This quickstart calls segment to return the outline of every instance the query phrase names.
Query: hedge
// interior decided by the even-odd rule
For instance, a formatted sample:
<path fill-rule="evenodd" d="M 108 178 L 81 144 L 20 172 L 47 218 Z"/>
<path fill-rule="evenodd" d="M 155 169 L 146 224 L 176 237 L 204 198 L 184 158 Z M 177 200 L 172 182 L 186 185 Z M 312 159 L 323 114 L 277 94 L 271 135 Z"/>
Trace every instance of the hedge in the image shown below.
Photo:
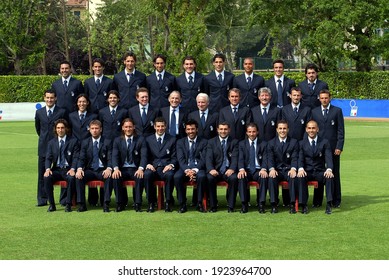
<path fill-rule="evenodd" d="M 389 99 L 389 71 L 375 72 L 344 72 L 320 73 L 320 79 L 326 81 L 334 98 L 353 99 Z M 43 92 L 50 87 L 54 80 L 58 79 L 58 76 L 0 76 L 0 103 L 27 102 L 38 102 L 43 100 Z M 298 83 L 306 78 L 303 72 L 286 72 L 285 75 L 293 79 Z M 257 73 L 267 79 L 273 76 L 273 72 L 262 72 Z M 82 75 L 77 75 L 76 78 L 84 81 L 90 76 Z M 236 75 L 241 74 L 236 71 Z"/>

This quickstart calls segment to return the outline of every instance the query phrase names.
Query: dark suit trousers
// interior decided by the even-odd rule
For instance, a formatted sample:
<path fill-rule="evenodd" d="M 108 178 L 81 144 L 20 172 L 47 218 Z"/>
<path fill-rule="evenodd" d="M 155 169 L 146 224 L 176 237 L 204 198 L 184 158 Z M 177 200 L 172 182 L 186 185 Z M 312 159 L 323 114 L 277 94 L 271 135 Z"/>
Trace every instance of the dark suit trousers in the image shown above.
<path fill-rule="evenodd" d="M 174 171 L 170 170 L 165 173 L 162 172 L 164 167 L 157 167 L 155 172 L 151 171 L 150 169 L 146 169 L 144 173 L 144 179 L 146 192 L 148 199 L 148 203 L 156 203 L 157 200 L 156 195 L 156 189 L 154 185 L 154 180 L 163 180 L 165 183 L 165 197 L 166 203 L 172 203 L 174 200 L 172 195 L 174 187 Z"/>
<path fill-rule="evenodd" d="M 208 173 L 207 176 L 209 190 L 210 206 L 212 208 L 217 208 L 217 202 L 218 204 L 217 195 L 217 182 L 222 181 L 226 181 L 228 184 L 227 197 L 228 207 L 233 208 L 235 207 L 237 193 L 238 191 L 238 181 L 237 174 L 235 173 L 228 177 L 225 174 L 216 176 L 215 177 Z"/>
<path fill-rule="evenodd" d="M 103 191 L 104 192 L 100 191 L 100 202 L 101 204 L 105 203 L 109 204 L 112 191 L 112 183 L 110 178 L 106 179 L 104 179 L 102 173 L 105 169 L 101 168 L 96 171 L 91 170 L 89 169 L 84 171 L 84 175 L 83 179 L 76 179 L 77 202 L 77 203 L 84 204 L 86 203 L 85 192 L 85 186 L 88 181 L 96 180 L 103 181 L 104 181 L 104 186 Z M 89 193 L 91 190 L 91 188 L 89 188 Z"/>
<path fill-rule="evenodd" d="M 259 175 L 259 170 L 257 170 L 253 175 L 250 171 L 246 171 L 247 173 L 247 177 L 238 180 L 238 185 L 239 193 L 242 203 L 248 203 L 250 200 L 249 192 L 246 190 L 250 187 L 248 187 L 248 182 L 253 181 L 254 181 L 258 182 L 260 186 L 259 191 L 257 188 L 257 203 L 263 202 L 266 200 L 267 180 L 266 178 L 261 178 Z M 274 192 L 270 192 L 270 197 L 274 196 Z"/>
<path fill-rule="evenodd" d="M 186 176 L 184 171 L 180 168 L 174 175 L 174 185 L 176 186 L 177 196 L 178 201 L 180 205 L 186 204 L 187 200 L 187 187 L 185 183 L 185 182 L 189 182 L 189 177 Z M 200 171 L 196 174 L 196 178 L 197 196 L 195 202 L 198 203 L 202 203 L 202 201 L 204 193 L 204 189 L 206 186 L 206 178 L 205 171 L 201 170 L 198 170 Z"/>
<path fill-rule="evenodd" d="M 37 203 L 40 204 L 46 204 L 47 202 L 47 197 L 46 190 L 44 185 L 44 181 L 45 163 L 45 157 L 38 156 L 38 174 L 37 193 Z"/>
<path fill-rule="evenodd" d="M 338 203 L 340 206 L 341 200 L 341 189 L 340 170 L 340 156 L 336 155 L 333 155 L 333 159 L 334 169 L 333 167 L 334 181 L 333 200 L 333 204 L 337 205 Z"/>
<path fill-rule="evenodd" d="M 61 169 L 57 168 L 53 170 L 52 171 L 52 175 L 48 176 L 49 177 L 44 177 L 44 183 L 45 187 L 48 197 L 49 203 L 54 205 L 55 204 L 54 195 L 53 183 L 57 181 L 64 180 L 68 181 L 67 182 L 66 200 L 65 203 L 67 204 L 71 204 L 72 202 L 72 197 L 74 192 L 75 194 L 75 178 L 76 177 L 67 175 L 68 169 Z"/>
<path fill-rule="evenodd" d="M 142 203 L 143 188 L 144 184 L 144 179 L 142 178 L 136 178 L 134 175 L 137 170 L 137 168 L 133 167 L 125 167 L 127 168 L 123 168 L 119 169 L 121 170 L 122 177 L 118 179 L 113 179 L 113 187 L 115 191 L 116 197 L 116 203 L 125 206 L 128 202 L 128 195 L 126 187 L 122 187 L 122 182 L 127 180 L 131 180 L 135 181 L 135 186 L 133 190 L 133 198 L 134 202 L 141 205 Z"/>
<path fill-rule="evenodd" d="M 279 192 L 279 182 L 283 181 L 287 181 L 288 183 L 289 190 L 287 189 L 282 189 L 283 204 L 285 205 L 289 205 L 290 203 L 294 203 L 296 196 L 297 187 L 295 184 L 295 180 L 290 178 L 288 174 L 289 169 L 279 169 L 278 171 L 277 169 L 278 175 L 276 178 L 270 178 L 269 176 L 269 189 L 274 189 L 275 195 L 275 201 L 278 205 L 279 198 L 278 200 Z"/>
<path fill-rule="evenodd" d="M 316 172 L 307 172 L 307 177 L 298 178 L 298 187 L 299 199 L 299 203 L 306 205 L 308 201 L 308 195 L 309 197 L 307 181 L 317 180 L 319 185 L 318 189 L 315 189 L 316 192 L 314 193 L 313 204 L 316 205 L 322 205 L 324 185 L 325 185 L 327 203 L 332 202 L 333 184 L 333 179 L 324 177 L 324 171 Z"/>

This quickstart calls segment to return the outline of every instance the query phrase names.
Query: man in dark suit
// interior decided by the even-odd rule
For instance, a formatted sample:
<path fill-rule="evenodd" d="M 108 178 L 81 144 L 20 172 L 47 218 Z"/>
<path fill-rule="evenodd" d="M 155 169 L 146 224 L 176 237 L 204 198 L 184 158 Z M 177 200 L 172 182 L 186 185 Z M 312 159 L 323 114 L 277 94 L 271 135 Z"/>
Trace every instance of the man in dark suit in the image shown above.
<path fill-rule="evenodd" d="M 136 212 L 141 212 L 143 188 L 144 186 L 144 173 L 147 163 L 147 149 L 144 137 L 136 135 L 134 122 L 129 118 L 125 118 L 122 123 L 122 135 L 116 138 L 113 145 L 112 158 L 112 163 L 114 171 L 112 175 L 114 188 L 116 195 L 116 204 L 117 202 L 116 212 L 119 212 L 125 209 L 128 199 L 127 189 L 122 186 L 122 182 L 125 180 L 135 180 L 135 185 L 133 189 L 133 196 L 135 205 L 134 207 Z"/>
<path fill-rule="evenodd" d="M 312 110 L 312 118 L 318 123 L 319 129 L 319 136 L 328 140 L 331 148 L 333 159 L 334 188 L 333 191 L 333 206 L 337 208 L 340 207 L 341 201 L 341 191 L 340 168 L 340 156 L 343 150 L 345 133 L 344 124 L 344 117 L 341 108 L 334 106 L 330 104 L 331 98 L 331 93 L 327 90 L 321 90 L 319 96 L 321 104 L 322 105 Z M 317 205 L 321 205 L 323 191 L 317 190 Z"/>
<path fill-rule="evenodd" d="M 77 165 L 76 179 L 77 201 L 79 207 L 77 211 L 82 212 L 87 211 L 85 195 L 85 186 L 88 181 L 97 180 L 104 181 L 104 197 L 99 199 L 103 202 L 103 212 L 109 212 L 109 206 L 112 189 L 111 175 L 112 171 L 111 153 L 112 143 L 111 141 L 101 136 L 102 130 L 102 123 L 98 120 L 92 120 L 89 125 L 89 129 L 92 136 L 82 141 L 79 159 Z M 99 193 L 102 197 L 103 193 Z"/>
<path fill-rule="evenodd" d="M 121 123 L 128 115 L 127 110 L 119 105 L 120 97 L 119 93 L 115 90 L 111 90 L 108 94 L 107 99 L 109 105 L 99 111 L 98 117 L 102 124 L 103 128 L 102 136 L 107 139 L 113 140 L 121 134 Z"/>
<path fill-rule="evenodd" d="M 230 137 L 239 141 L 243 140 L 245 138 L 246 126 L 250 121 L 251 117 L 251 113 L 250 109 L 246 106 L 240 106 L 240 100 L 241 94 L 240 90 L 236 88 L 229 89 L 228 97 L 230 104 L 227 106 L 222 108 L 219 113 L 219 123 L 226 122 L 230 124 L 231 131 L 230 132 Z"/>
<path fill-rule="evenodd" d="M 239 146 L 238 176 L 238 189 L 242 204 L 241 213 L 248 213 L 248 204 L 250 199 L 248 185 L 249 180 L 259 182 L 260 188 L 257 192 L 257 201 L 259 214 L 265 213 L 265 206 L 267 186 L 267 179 L 268 175 L 267 170 L 267 164 L 266 141 L 261 141 L 258 137 L 258 129 L 256 123 L 248 123 L 246 126 L 247 139 L 240 141 Z M 274 199 L 274 193 L 270 193 L 270 197 Z"/>
<path fill-rule="evenodd" d="M 174 172 L 177 167 L 176 150 L 176 138 L 167 133 L 166 132 L 166 121 L 161 117 L 157 117 L 154 122 L 154 126 L 156 133 L 147 137 L 146 142 L 148 153 L 148 163 L 144 175 L 145 187 L 148 198 L 149 205 L 148 212 L 154 212 L 156 199 L 156 190 L 154 184 L 153 185 L 154 180 L 163 180 L 165 183 L 165 212 L 170 212 L 172 211 L 171 207 L 174 201 L 172 195 L 174 187 Z"/>
<path fill-rule="evenodd" d="M 211 113 L 209 109 L 209 96 L 204 93 L 199 93 L 196 98 L 198 110 L 192 112 L 188 114 L 188 119 L 193 119 L 199 124 L 198 135 L 199 136 L 208 140 L 216 136 L 217 134 L 218 112 Z"/>
<path fill-rule="evenodd" d="M 114 89 L 118 91 L 121 97 L 120 106 L 126 109 L 129 109 L 137 104 L 135 96 L 136 96 L 136 90 L 140 88 L 146 86 L 146 75 L 143 73 L 135 69 L 136 63 L 136 55 L 132 52 L 126 52 L 123 57 L 123 63 L 125 66 L 124 70 L 114 75 L 113 81 L 113 85 Z"/>
<path fill-rule="evenodd" d="M 318 181 L 319 186 L 323 186 L 324 183 L 326 187 L 326 194 L 327 204 L 325 212 L 327 215 L 332 213 L 331 205 L 332 201 L 333 180 L 334 176 L 332 171 L 333 167 L 331 149 L 330 144 L 328 140 L 318 136 L 319 128 L 317 122 L 312 120 L 307 123 L 306 130 L 308 136 L 299 142 L 299 150 L 298 169 L 297 180 L 299 192 L 299 201 L 302 205 L 302 214 L 308 214 L 308 209 L 307 205 L 308 197 L 308 190 L 307 181 L 314 180 Z"/>
<path fill-rule="evenodd" d="M 289 191 L 283 189 L 283 205 L 290 205 L 290 213 L 292 214 L 296 213 L 296 211 L 294 203 L 296 198 L 295 196 L 297 188 L 295 184 L 295 178 L 297 174 L 298 154 L 298 140 L 288 137 L 288 123 L 284 120 L 280 120 L 277 124 L 277 136 L 268 142 L 268 151 L 269 189 L 274 191 L 275 195 L 275 202 L 273 200 L 272 213 L 277 213 L 278 191 L 278 185 L 280 181 L 288 181 Z"/>
<path fill-rule="evenodd" d="M 181 96 L 180 92 L 176 91 L 172 91 L 169 96 L 168 100 L 171 106 L 161 108 L 159 114 L 161 116 L 167 121 L 167 130 L 169 134 L 178 139 L 185 137 L 186 133 L 185 132 L 184 124 L 187 118 L 187 112 L 183 107 L 179 106 L 181 102 Z"/>
<path fill-rule="evenodd" d="M 187 210 L 186 199 L 186 187 L 185 182 L 196 182 L 197 192 L 196 203 L 198 212 L 204 212 L 204 208 L 202 202 L 206 185 L 206 178 L 205 167 L 207 140 L 202 138 L 198 137 L 197 133 L 198 129 L 198 123 L 194 120 L 188 120 L 185 124 L 185 130 L 187 137 L 177 140 L 177 159 L 179 164 L 179 168 L 174 175 L 174 180 L 177 192 L 178 201 L 180 206 L 179 213 L 185 213 Z"/>
<path fill-rule="evenodd" d="M 243 63 L 244 73 L 235 77 L 233 83 L 233 87 L 239 89 L 241 93 L 241 97 L 240 104 L 241 106 L 254 107 L 259 105 L 258 94 L 259 89 L 265 86 L 265 82 L 263 77 L 254 73 L 253 74 L 254 66 L 254 60 L 250 57 L 245 58 Z"/>
<path fill-rule="evenodd" d="M 301 93 L 301 89 L 297 87 L 293 87 L 291 90 L 291 104 L 286 105 L 282 109 L 282 119 L 286 120 L 288 124 L 288 136 L 297 140 L 302 140 L 305 133 L 305 128 L 306 124 L 311 118 L 311 110 L 309 106 L 306 106 L 301 103 L 302 94 Z"/>
<path fill-rule="evenodd" d="M 238 162 L 238 140 L 229 137 L 230 129 L 230 125 L 226 122 L 218 124 L 218 135 L 208 141 L 206 157 L 206 168 L 210 200 L 210 212 L 217 212 L 217 181 L 226 181 L 228 184 L 227 196 L 228 204 L 228 213 L 234 212 L 234 210 L 238 188 L 238 180 L 236 171 Z"/>
<path fill-rule="evenodd" d="M 50 205 L 48 209 L 48 212 L 56 211 L 56 207 L 53 192 L 53 182 L 61 180 L 66 180 L 67 184 L 67 192 L 65 212 L 71 212 L 72 197 L 75 191 L 75 172 L 79 155 L 79 144 L 76 138 L 69 136 L 69 127 L 67 121 L 64 119 L 59 119 L 54 124 L 56 137 L 51 140 L 48 145 L 45 163 L 44 183 Z"/>
<path fill-rule="evenodd" d="M 36 111 L 35 116 L 35 126 L 36 132 L 39 137 L 38 144 L 38 172 L 37 195 L 37 206 L 43 206 L 47 205 L 47 194 L 44 185 L 44 181 L 43 176 L 45 172 L 45 159 L 47 151 L 47 147 L 48 143 L 54 136 L 53 130 L 55 121 L 66 117 L 66 113 L 65 109 L 60 108 L 55 105 L 57 99 L 56 94 L 54 90 L 50 89 L 45 91 L 44 95 L 44 99 L 46 106 Z"/>
<path fill-rule="evenodd" d="M 79 94 L 84 93 L 84 89 L 82 83 L 82 82 L 71 76 L 71 67 L 70 62 L 66 61 L 62 61 L 60 65 L 60 73 L 62 77 L 54 82 L 52 86 L 57 95 L 57 105 L 67 111 L 67 114 L 76 110 L 75 105 L 76 98 Z"/>
<path fill-rule="evenodd" d="M 274 105 L 270 103 L 272 96 L 272 91 L 268 88 L 265 87 L 260 89 L 258 93 L 258 97 L 260 101 L 260 105 L 253 108 L 251 110 L 252 121 L 257 124 L 259 133 L 259 138 L 262 140 L 268 141 L 272 139 L 276 136 L 276 123 L 280 120 L 281 116 L 281 109 Z"/>
<path fill-rule="evenodd" d="M 155 71 L 146 78 L 146 84 L 149 91 L 150 97 L 150 104 L 155 108 L 160 108 L 164 107 L 169 106 L 168 97 L 171 92 L 175 89 L 175 77 L 170 73 L 165 71 L 166 61 L 166 57 L 161 54 L 157 54 L 153 59 L 153 63 Z"/>
<path fill-rule="evenodd" d="M 91 104 L 90 103 L 91 112 L 98 114 L 98 111 L 108 105 L 106 102 L 107 100 L 107 95 L 110 90 L 113 89 L 113 80 L 103 74 L 104 73 L 105 63 L 101 58 L 94 58 L 92 69 L 94 73 L 94 76 L 86 80 L 85 80 L 84 84 L 85 92 L 88 96 Z"/>
<path fill-rule="evenodd" d="M 273 63 L 274 76 L 266 81 L 264 85 L 270 89 L 272 93 L 272 97 L 271 104 L 280 108 L 292 102 L 289 97 L 291 88 L 296 86 L 294 80 L 290 79 L 284 75 L 284 61 L 280 59 L 276 59 Z"/>
<path fill-rule="evenodd" d="M 329 89 L 327 83 L 318 79 L 318 67 L 314 64 L 307 64 L 305 68 L 305 74 L 307 79 L 299 83 L 299 88 L 301 88 L 302 96 L 302 104 L 308 106 L 312 109 L 316 108 L 316 107 L 320 106 L 319 95 L 320 91 L 324 89 Z"/>
<path fill-rule="evenodd" d="M 176 89 L 181 93 L 182 99 L 181 105 L 187 112 L 191 112 L 197 110 L 197 105 L 196 98 L 199 93 L 204 91 L 204 76 L 200 73 L 195 71 L 196 67 L 196 61 L 194 57 L 190 56 L 186 56 L 183 60 L 183 65 L 184 71 L 181 75 L 176 78 Z"/>
<path fill-rule="evenodd" d="M 211 113 L 219 112 L 220 109 L 228 105 L 228 92 L 233 86 L 234 75 L 231 73 L 224 70 L 226 57 L 222 54 L 215 54 L 212 61 L 213 61 L 214 71 L 210 72 L 204 79 L 205 92 L 208 94 L 210 101 L 209 109 Z"/>

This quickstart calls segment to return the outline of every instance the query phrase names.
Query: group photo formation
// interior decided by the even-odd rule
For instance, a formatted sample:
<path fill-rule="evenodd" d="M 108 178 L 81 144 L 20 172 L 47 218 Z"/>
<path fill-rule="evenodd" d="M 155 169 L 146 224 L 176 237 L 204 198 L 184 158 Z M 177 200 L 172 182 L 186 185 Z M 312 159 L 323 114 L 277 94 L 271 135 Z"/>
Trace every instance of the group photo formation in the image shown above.
<path fill-rule="evenodd" d="M 182 58 L 183 73 L 177 76 L 166 71 L 167 59 L 163 54 L 156 54 L 152 59 L 154 71 L 148 75 L 136 69 L 137 58 L 135 53 L 129 51 L 122 56 L 124 70 L 110 77 L 104 75 L 105 63 L 101 58 L 93 59 L 92 68 L 94 75 L 83 82 L 72 76 L 72 65 L 67 61 L 62 61 L 59 66 L 60 78 L 53 82 L 51 88 L 42 90 L 45 106 L 35 111 L 35 125 L 38 141 L 37 206 L 49 211 L 84 212 L 91 209 L 106 212 L 150 212 L 160 211 L 184 213 L 188 211 L 242 213 L 252 212 L 278 214 L 308 214 L 312 208 L 322 209 L 322 214 L 333 214 L 333 208 L 340 208 L 342 201 L 340 167 L 340 157 L 343 150 L 345 135 L 344 118 L 341 108 L 331 104 L 331 90 L 326 82 L 319 79 L 319 70 L 316 64 L 305 64 L 305 80 L 299 82 L 287 77 L 284 72 L 284 61 L 278 58 L 272 62 L 274 75 L 268 81 L 254 71 L 254 58 L 246 57 L 243 61 L 243 72 L 237 75 L 225 70 L 226 56 L 217 52 L 212 59 L 213 70 L 206 75 L 196 71 L 196 57 L 188 56 Z M 57 198 L 54 186 L 60 186 Z M 313 197 L 308 196 L 313 186 Z M 217 199 L 225 195 L 225 200 Z"/>

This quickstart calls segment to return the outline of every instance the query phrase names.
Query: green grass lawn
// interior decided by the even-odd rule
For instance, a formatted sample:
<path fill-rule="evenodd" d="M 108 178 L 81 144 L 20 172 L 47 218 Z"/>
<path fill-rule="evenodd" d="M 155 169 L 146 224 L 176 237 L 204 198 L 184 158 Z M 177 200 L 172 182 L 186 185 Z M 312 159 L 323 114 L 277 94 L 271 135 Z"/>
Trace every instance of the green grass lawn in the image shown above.
<path fill-rule="evenodd" d="M 186 260 L 233 259 L 266 259 L 270 260 L 329 259 L 388 259 L 389 245 L 389 186 L 388 182 L 389 158 L 389 122 L 378 122 L 346 121 L 346 136 L 345 149 L 341 158 L 342 191 L 343 196 L 341 209 L 334 209 L 332 215 L 324 215 L 324 209 L 310 209 L 309 215 L 290 215 L 287 209 L 281 209 L 280 213 L 272 215 L 268 212 L 261 216 L 252 205 L 248 214 L 243 215 L 238 212 L 229 214 L 223 208 L 217 213 L 198 213 L 192 209 L 185 214 L 157 212 L 152 214 L 132 211 L 103 213 L 101 208 L 90 208 L 84 213 L 65 213 L 60 205 L 55 213 L 46 213 L 47 207 L 35 207 L 36 201 L 37 139 L 33 122 L 0 122 L 0 172 L 1 176 L 0 199 L 1 203 L 0 220 L 0 259 L 30 260 L 35 259 L 49 260 L 84 259 L 182 259 Z M 225 189 L 218 191 L 220 204 L 225 205 Z M 55 189 L 57 200 L 59 189 Z M 252 201 L 255 196 L 253 190 Z"/>

